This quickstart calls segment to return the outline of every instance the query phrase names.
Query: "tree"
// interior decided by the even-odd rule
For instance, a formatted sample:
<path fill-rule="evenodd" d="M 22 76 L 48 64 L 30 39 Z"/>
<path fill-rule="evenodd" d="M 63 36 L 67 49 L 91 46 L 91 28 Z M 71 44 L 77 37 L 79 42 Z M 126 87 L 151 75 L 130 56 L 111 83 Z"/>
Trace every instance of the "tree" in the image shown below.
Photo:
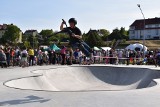
<path fill-rule="evenodd" d="M 40 36 L 41 34 L 44 39 L 45 37 L 53 35 L 53 33 L 54 33 L 52 29 L 51 30 L 47 29 L 46 30 L 42 30 L 40 33 Z"/>
<path fill-rule="evenodd" d="M 26 48 L 30 48 L 31 47 L 30 42 L 26 41 L 25 40 L 24 45 Z"/>
<path fill-rule="evenodd" d="M 62 40 L 67 39 L 69 39 L 69 36 L 64 33 L 56 34 L 52 31 L 54 30 L 43 30 L 40 32 L 40 36 L 41 34 L 43 39 L 39 41 L 41 42 L 41 44 L 45 45 L 49 45 L 54 42 L 64 41 Z M 56 31 L 55 30 L 55 32 L 56 32 Z"/>
<path fill-rule="evenodd" d="M 118 28 L 114 29 L 110 35 L 108 36 L 109 40 L 115 40 L 113 39 L 118 40 L 127 39 L 128 41 L 128 31 L 125 30 L 125 28 L 121 27 L 120 30 Z"/>
<path fill-rule="evenodd" d="M 97 31 L 91 31 L 87 34 L 87 38 L 86 41 L 88 45 L 92 48 L 95 46 L 100 46 L 104 43 L 103 42 L 100 36 Z"/>
<path fill-rule="evenodd" d="M 47 29 L 46 30 L 42 30 L 40 33 L 40 35 L 43 37 L 39 39 L 38 40 L 41 45 L 49 45 L 50 41 L 50 39 L 48 39 L 54 35 L 54 33 L 52 29 L 51 30 Z"/>
<path fill-rule="evenodd" d="M 107 30 L 105 29 L 101 29 L 99 30 L 100 32 L 103 36 L 102 37 L 103 42 L 104 41 L 108 40 L 108 35 L 111 33 Z"/>
<path fill-rule="evenodd" d="M 20 30 L 17 26 L 13 25 L 9 25 L 8 24 L 7 29 L 3 37 L 2 38 L 3 41 L 8 43 L 11 44 L 15 44 L 19 38 L 20 34 Z"/>
<path fill-rule="evenodd" d="M 82 38 L 85 42 L 87 40 L 87 36 L 84 32 L 82 35 Z"/>
<path fill-rule="evenodd" d="M 126 31 L 124 27 L 121 27 L 120 29 L 120 33 L 123 39 L 129 40 L 127 39 L 129 39 L 129 31 L 127 29 Z"/>
<path fill-rule="evenodd" d="M 29 34 L 26 42 L 30 42 L 29 43 L 32 48 L 38 48 L 38 42 L 39 44 L 38 39 L 38 35 L 36 36 L 30 35 Z"/>
<path fill-rule="evenodd" d="M 53 36 L 58 39 L 60 41 L 62 41 L 64 39 L 69 39 L 70 38 L 69 35 L 68 35 L 64 33 L 61 33 Z"/>

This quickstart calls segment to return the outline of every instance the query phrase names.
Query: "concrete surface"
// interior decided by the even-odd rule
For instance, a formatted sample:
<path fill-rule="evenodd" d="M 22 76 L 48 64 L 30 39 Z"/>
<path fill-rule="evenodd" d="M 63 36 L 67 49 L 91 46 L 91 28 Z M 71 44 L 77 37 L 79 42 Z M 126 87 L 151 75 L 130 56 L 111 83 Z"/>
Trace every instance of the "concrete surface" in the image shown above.
<path fill-rule="evenodd" d="M 0 69 L 0 106 L 9 107 L 69 107 L 152 107 L 160 107 L 160 89 L 159 82 L 160 84 L 159 75 L 159 71 L 160 69 L 153 66 L 126 66 L 118 65 L 120 66 L 106 65 L 93 65 L 91 66 L 83 66 L 85 67 L 77 66 L 73 66 L 71 67 L 67 66 L 61 67 L 63 66 L 49 66 L 22 68 L 18 68 Z M 47 90 L 46 88 L 54 92 L 46 91 L 23 90 L 6 87 L 4 84 L 11 86 L 9 87 L 14 87 L 26 89 L 29 88 L 39 90 Z M 69 81 L 73 81 L 73 84 L 67 84 L 71 82 Z M 78 84 L 77 87 L 72 87 L 76 84 Z M 84 84 L 79 86 L 79 82 L 80 83 Z M 94 83 L 90 86 L 87 86 L 91 84 L 89 83 Z M 111 89 L 107 89 L 112 85 Z M 95 86 L 98 85 L 99 89 Z M 72 76 L 72 79 L 68 78 Z M 46 83 L 52 83 L 49 85 Z M 86 91 L 90 89 L 92 91 Z M 114 91 L 116 90 L 122 90 L 120 91 Z M 43 82 L 40 84 L 39 82 Z M 104 91 L 109 90 L 111 91 Z"/>
<path fill-rule="evenodd" d="M 124 68 L 118 67 L 90 66 L 86 67 L 80 66 L 82 67 L 77 67 L 73 66 L 75 67 L 67 67 L 59 68 L 44 70 L 39 70 L 32 72 L 35 73 L 40 74 L 40 76 L 28 77 L 23 78 L 9 81 L 5 83 L 6 86 L 15 88 L 24 89 L 38 90 L 53 91 L 81 91 L 106 90 L 122 90 L 137 89 L 155 86 L 156 84 L 157 83 L 152 80 L 160 77 L 160 72 L 156 71 L 153 71 L 149 69 L 131 68 L 126 67 Z"/>

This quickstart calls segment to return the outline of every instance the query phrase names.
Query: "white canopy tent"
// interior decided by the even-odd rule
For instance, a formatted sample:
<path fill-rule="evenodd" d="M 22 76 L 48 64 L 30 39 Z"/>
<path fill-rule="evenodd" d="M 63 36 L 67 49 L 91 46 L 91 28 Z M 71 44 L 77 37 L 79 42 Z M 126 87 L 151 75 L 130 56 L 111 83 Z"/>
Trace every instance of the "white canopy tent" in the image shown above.
<path fill-rule="evenodd" d="M 102 50 L 107 51 L 107 50 L 110 51 L 112 49 L 109 47 L 101 47 Z"/>
<path fill-rule="evenodd" d="M 96 51 L 97 51 L 101 50 L 97 47 L 94 47 L 95 52 Z"/>
<path fill-rule="evenodd" d="M 143 49 L 143 45 L 141 44 L 135 43 L 137 44 L 131 44 L 125 48 L 125 49 L 129 50 L 128 49 L 132 50 L 136 50 L 136 48 L 139 48 L 141 52 Z M 144 51 L 147 51 L 148 48 L 145 46 L 144 47 Z"/>

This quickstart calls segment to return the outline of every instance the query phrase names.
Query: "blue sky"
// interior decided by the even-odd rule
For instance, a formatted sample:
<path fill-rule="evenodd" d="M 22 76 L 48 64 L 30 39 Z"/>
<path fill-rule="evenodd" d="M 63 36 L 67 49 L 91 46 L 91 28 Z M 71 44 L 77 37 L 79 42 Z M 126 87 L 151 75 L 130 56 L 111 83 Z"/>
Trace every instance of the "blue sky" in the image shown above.
<path fill-rule="evenodd" d="M 141 6 L 146 18 L 149 18 L 160 17 L 160 0 L 1 0 L 0 7 L 1 7 L 0 12 L 0 24 L 6 23 L 8 24 L 12 23 L 20 27 L 23 32 L 26 30 L 31 29 L 38 29 L 36 30 L 40 31 L 43 29 L 48 29 L 59 30 L 59 26 L 62 18 L 66 20 L 70 19 L 68 18 L 75 17 L 78 21 L 78 25 L 77 25 L 82 31 L 83 32 L 88 32 L 89 29 L 106 29 L 111 31 L 117 27 L 124 27 L 127 29 L 132 22 L 137 19 L 141 19 L 143 17 L 142 16 L 139 9 L 138 10 L 137 4 L 141 4 Z"/>

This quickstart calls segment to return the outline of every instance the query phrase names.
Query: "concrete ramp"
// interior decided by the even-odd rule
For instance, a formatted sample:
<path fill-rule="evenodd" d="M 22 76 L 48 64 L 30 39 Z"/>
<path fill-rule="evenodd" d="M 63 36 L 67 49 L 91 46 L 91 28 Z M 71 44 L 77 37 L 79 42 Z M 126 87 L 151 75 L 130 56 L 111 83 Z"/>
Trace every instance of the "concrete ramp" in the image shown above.
<path fill-rule="evenodd" d="M 4 84 L 10 87 L 22 89 L 40 90 L 49 91 L 84 91 L 107 90 L 105 91 L 114 90 L 125 90 L 138 89 L 150 87 L 156 85 L 156 84 L 157 83 L 152 80 L 160 77 L 160 73 L 157 71 L 152 70 L 143 68 L 138 68 L 118 67 L 98 66 L 80 66 L 76 67 L 65 67 L 53 69 L 45 70 L 37 70 L 36 73 L 42 73 L 42 76 L 39 76 L 29 77 L 13 80 L 6 83 Z"/>

